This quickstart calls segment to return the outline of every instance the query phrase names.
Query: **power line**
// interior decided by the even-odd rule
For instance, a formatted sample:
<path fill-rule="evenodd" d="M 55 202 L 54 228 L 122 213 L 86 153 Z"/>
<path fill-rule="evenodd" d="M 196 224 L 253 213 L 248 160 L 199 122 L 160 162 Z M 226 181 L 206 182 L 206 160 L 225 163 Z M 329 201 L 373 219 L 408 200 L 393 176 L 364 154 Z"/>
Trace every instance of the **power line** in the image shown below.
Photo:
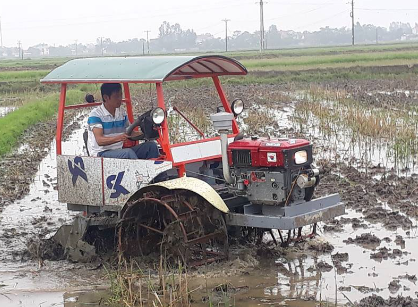
<path fill-rule="evenodd" d="M 307 11 L 298 12 L 299 17 L 301 15 L 307 14 L 321 9 L 337 4 L 332 2 L 328 2 L 323 4 L 322 6 L 307 10 Z M 289 14 L 287 14 L 276 17 L 275 18 L 267 19 L 267 21 L 271 21 L 288 17 L 293 17 L 296 15 L 293 13 Z"/>
<path fill-rule="evenodd" d="M 231 21 L 228 19 L 223 19 L 222 21 L 226 22 L 225 23 L 225 50 L 227 53 L 228 49 L 228 21 Z"/>
<path fill-rule="evenodd" d="M 303 29 L 316 24 L 320 23 L 324 21 L 326 21 L 330 19 L 335 18 L 335 17 L 347 12 L 349 11 L 345 10 L 343 11 L 342 11 L 338 13 L 323 19 L 317 21 L 312 23 L 306 24 L 300 27 L 295 28 L 295 30 L 298 30 Z"/>
<path fill-rule="evenodd" d="M 373 11 L 418 11 L 418 9 L 416 8 L 409 8 L 411 9 L 406 8 L 402 8 L 398 9 L 394 8 L 395 9 L 379 8 L 356 8 L 356 10 Z"/>
<path fill-rule="evenodd" d="M 103 15 L 96 18 L 104 18 L 103 20 L 93 20 L 88 16 L 82 18 L 62 19 L 55 19 L 55 21 L 68 21 L 81 19 L 83 22 L 71 22 L 58 24 L 56 23 L 52 23 L 44 25 L 37 25 L 19 26 L 7 28 L 9 30 L 19 30 L 50 27 L 53 26 L 57 27 L 68 26 L 87 25 L 92 24 L 109 23 L 125 21 L 150 19 L 154 19 L 158 17 L 178 16 L 180 12 L 182 15 L 186 15 L 190 13 L 194 13 L 205 12 L 209 10 L 215 10 L 219 11 L 221 9 L 241 6 L 246 4 L 250 4 L 250 2 L 241 2 L 237 4 L 232 4 L 238 1 L 234 1 L 227 5 L 221 6 L 200 8 L 203 7 L 200 5 L 198 9 L 182 10 L 178 13 L 174 13 L 171 11 L 168 13 L 150 15 L 134 14 L 133 13 L 131 18 L 126 16 L 122 17 L 113 19 L 105 18 L 107 16 L 110 17 L 109 15 Z M 43 22 L 46 20 L 35 20 L 31 22 Z"/>

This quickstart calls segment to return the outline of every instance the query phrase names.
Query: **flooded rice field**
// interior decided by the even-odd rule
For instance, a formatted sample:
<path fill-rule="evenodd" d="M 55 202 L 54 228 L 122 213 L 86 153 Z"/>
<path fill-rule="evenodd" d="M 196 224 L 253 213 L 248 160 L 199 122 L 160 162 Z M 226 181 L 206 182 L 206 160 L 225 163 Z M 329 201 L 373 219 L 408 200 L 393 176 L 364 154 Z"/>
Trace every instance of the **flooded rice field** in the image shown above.
<path fill-rule="evenodd" d="M 0 106 L 0 117 L 3 117 L 9 113 L 14 111 L 16 108 L 17 107 Z"/>
<path fill-rule="evenodd" d="M 361 301 L 360 306 L 383 306 L 383 300 L 401 296 L 385 306 L 397 306 L 418 298 L 417 274 L 418 270 L 418 187 L 417 154 L 413 150 L 413 138 L 410 154 L 401 157 L 392 155 L 392 144 L 389 139 L 382 141 L 373 136 L 353 139 L 352 129 L 337 119 L 328 121 L 333 133 L 325 129 L 319 113 L 300 112 L 313 90 L 307 90 L 305 96 L 298 90 L 265 85 L 252 87 L 228 86 L 227 91 L 231 99 L 241 97 L 247 102 L 248 109 L 240 121 L 241 128 L 249 135 L 256 134 L 274 137 L 301 136 L 313 141 L 317 164 L 325 171 L 316 196 L 339 192 L 346 207 L 346 214 L 334 220 L 319 224 L 318 237 L 293 244 L 286 248 L 275 246 L 270 235 L 265 234 L 262 244 L 248 243 L 244 246 L 236 242 L 231 245 L 231 260 L 222 263 L 209 265 L 188 271 L 188 280 L 193 306 L 320 306 L 343 305 Z M 44 260 L 37 239 L 50 237 L 59 226 L 71 220 L 74 215 L 57 201 L 54 131 L 34 136 L 0 164 L 0 173 L 2 177 L 0 204 L 0 306 L 103 306 L 113 294 L 108 291 L 110 284 L 105 262 L 78 264 L 63 260 L 53 261 Z M 79 154 L 83 152 L 83 124 L 86 120 L 83 114 L 74 114 L 75 121 L 68 121 L 63 151 L 68 154 Z M 405 98 L 409 105 L 417 107 L 416 88 L 403 88 L 388 92 L 371 89 L 364 95 L 385 102 L 381 96 L 397 96 L 400 102 Z M 195 95 L 187 90 L 176 90 L 165 94 L 173 104 L 187 110 L 180 102 Z M 321 97 L 314 102 L 336 109 L 328 97 Z M 202 100 L 202 109 L 209 105 L 214 93 L 210 91 Z M 38 162 L 34 165 L 16 167 L 16 164 L 25 164 L 24 156 Z M 7 185 L 6 179 L 12 178 L 16 188 Z M 361 95 L 347 90 L 353 98 Z M 399 90 L 406 95 L 392 94 Z M 279 240 L 278 232 L 274 231 L 275 238 Z M 33 153 L 33 148 L 39 148 L 38 153 Z M 305 234 L 312 230 L 306 227 Z"/>

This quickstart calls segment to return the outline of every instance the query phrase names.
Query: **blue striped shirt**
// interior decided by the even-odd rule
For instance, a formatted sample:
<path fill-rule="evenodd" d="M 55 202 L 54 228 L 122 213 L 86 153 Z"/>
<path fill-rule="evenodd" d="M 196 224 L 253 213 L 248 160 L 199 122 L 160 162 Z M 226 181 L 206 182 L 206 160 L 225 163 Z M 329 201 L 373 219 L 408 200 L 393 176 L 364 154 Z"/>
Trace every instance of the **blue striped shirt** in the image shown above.
<path fill-rule="evenodd" d="M 126 111 L 122 108 L 115 109 L 115 116 L 112 116 L 103 104 L 98 107 L 92 110 L 88 118 L 88 146 L 89 152 L 91 156 L 97 156 L 98 153 L 106 150 L 121 149 L 123 145 L 123 142 L 119 142 L 109 145 L 103 146 L 99 146 L 96 141 L 95 137 L 93 133 L 93 128 L 99 128 L 103 129 L 103 135 L 107 137 L 111 137 L 119 135 L 125 133 L 126 129 L 129 125 L 129 121 L 127 117 Z"/>

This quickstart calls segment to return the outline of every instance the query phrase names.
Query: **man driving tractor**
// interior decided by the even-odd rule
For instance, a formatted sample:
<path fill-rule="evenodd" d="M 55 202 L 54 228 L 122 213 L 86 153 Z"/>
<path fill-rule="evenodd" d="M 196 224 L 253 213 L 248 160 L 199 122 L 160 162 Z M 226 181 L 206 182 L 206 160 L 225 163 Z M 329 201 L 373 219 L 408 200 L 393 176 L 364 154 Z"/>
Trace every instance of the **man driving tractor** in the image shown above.
<path fill-rule="evenodd" d="M 137 137 L 142 135 L 142 131 L 132 131 L 131 135 L 126 135 L 126 129 L 130 124 L 125 110 L 121 108 L 122 100 L 122 88 L 120 83 L 104 83 L 101 87 L 101 92 L 103 104 L 91 111 L 88 120 L 88 147 L 90 155 L 100 157 L 126 159 L 146 159 L 157 158 L 159 154 L 157 143 L 150 141 L 142 143 L 130 148 L 123 148 L 124 141 L 131 137 Z"/>

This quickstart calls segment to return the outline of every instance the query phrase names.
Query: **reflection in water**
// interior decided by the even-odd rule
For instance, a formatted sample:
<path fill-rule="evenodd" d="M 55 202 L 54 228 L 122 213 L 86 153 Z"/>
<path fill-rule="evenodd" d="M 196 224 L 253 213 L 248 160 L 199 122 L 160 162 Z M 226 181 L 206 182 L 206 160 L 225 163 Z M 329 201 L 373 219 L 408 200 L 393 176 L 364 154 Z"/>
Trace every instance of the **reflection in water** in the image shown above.
<path fill-rule="evenodd" d="M 317 296 L 321 280 L 321 272 L 315 269 L 317 262 L 317 258 L 313 258 L 313 265 L 307 266 L 306 257 L 300 257 L 292 259 L 280 258 L 276 261 L 277 267 L 277 286 L 267 287 L 265 289 L 265 293 L 277 296 L 294 298 L 309 299 L 315 299 Z"/>

